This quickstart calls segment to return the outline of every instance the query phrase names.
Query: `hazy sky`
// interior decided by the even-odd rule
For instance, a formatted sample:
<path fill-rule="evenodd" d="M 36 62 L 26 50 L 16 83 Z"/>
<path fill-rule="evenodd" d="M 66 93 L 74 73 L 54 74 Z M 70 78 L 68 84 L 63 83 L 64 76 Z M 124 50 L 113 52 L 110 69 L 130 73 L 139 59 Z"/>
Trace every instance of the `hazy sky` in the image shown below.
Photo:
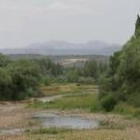
<path fill-rule="evenodd" d="M 9 47 L 22 47 L 27 45 L 31 43 L 48 41 L 49 40 L 63 40 L 73 42 L 84 42 L 90 40 L 101 40 L 113 43 L 119 43 L 121 44 L 128 40 L 131 35 L 133 34 L 134 30 L 134 25 L 136 18 L 137 14 L 140 10 L 140 0 L 0 0 L 0 48 Z"/>

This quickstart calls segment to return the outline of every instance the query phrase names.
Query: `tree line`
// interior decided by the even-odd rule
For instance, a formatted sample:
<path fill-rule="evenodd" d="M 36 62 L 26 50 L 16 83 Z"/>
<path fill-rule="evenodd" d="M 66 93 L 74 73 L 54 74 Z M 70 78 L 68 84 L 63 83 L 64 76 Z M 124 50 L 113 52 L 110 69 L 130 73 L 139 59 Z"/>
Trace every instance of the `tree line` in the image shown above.
<path fill-rule="evenodd" d="M 140 19 L 139 15 L 138 15 L 135 27 L 135 32 L 134 34 L 128 42 L 124 45 L 122 50 L 115 53 L 114 54 L 114 55 L 110 57 L 110 60 L 109 69 L 106 75 L 102 81 L 100 88 L 100 92 L 99 99 L 100 97 L 102 107 L 107 111 L 109 111 L 113 110 L 115 106 L 121 102 L 124 102 L 136 107 L 140 107 L 140 60 Z"/>
<path fill-rule="evenodd" d="M 41 82 L 41 79 L 46 76 L 51 75 L 55 76 L 61 74 L 62 72 L 62 67 L 59 63 L 55 64 L 55 63 L 48 59 L 32 60 L 27 60 L 23 59 L 15 61 L 11 61 L 8 57 L 1 54 L 0 55 L 0 100 L 20 100 L 25 99 L 32 96 L 38 96 L 39 94 L 39 86 Z"/>
<path fill-rule="evenodd" d="M 45 57 L 40 59 L 22 59 L 13 61 L 6 56 L 1 54 L 0 55 L 0 100 L 21 100 L 26 99 L 33 96 L 41 96 L 40 86 L 43 85 L 48 86 L 53 83 L 77 83 L 77 85 L 82 84 L 92 84 L 98 81 L 102 74 L 100 73 L 105 73 L 105 68 L 107 71 L 107 67 L 105 63 L 101 62 L 91 61 L 87 61 L 84 66 L 79 68 L 80 67 L 64 68 L 60 63 L 56 63 L 49 59 Z"/>

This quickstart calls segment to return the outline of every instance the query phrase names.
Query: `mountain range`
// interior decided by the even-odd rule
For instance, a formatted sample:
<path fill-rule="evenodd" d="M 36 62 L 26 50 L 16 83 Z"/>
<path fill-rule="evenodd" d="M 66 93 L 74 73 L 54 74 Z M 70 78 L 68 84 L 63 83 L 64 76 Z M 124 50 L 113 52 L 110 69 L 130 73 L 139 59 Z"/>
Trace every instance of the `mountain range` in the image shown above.
<path fill-rule="evenodd" d="M 107 56 L 111 55 L 116 51 L 120 50 L 121 48 L 121 46 L 117 44 L 110 44 L 105 42 L 99 41 L 91 41 L 84 43 L 71 43 L 63 41 L 47 41 L 49 42 L 39 43 L 35 43 L 25 47 L 20 48 L 4 49 L 0 49 L 0 52 L 4 54 L 33 54 L 50 55 L 107 55 Z"/>

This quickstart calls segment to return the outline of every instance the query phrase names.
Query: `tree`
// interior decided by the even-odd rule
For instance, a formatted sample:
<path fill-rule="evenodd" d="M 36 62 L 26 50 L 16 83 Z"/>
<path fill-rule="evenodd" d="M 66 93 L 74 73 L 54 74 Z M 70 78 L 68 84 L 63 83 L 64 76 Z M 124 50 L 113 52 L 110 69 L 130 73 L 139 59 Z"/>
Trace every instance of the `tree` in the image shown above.
<path fill-rule="evenodd" d="M 30 90 L 32 90 L 34 93 L 35 96 L 37 86 L 38 87 L 40 75 L 39 69 L 38 65 L 34 62 L 26 60 L 17 60 L 19 61 L 15 61 L 9 64 L 7 67 L 3 68 L 0 69 L 0 99 L 3 100 L 19 100 L 24 99 L 30 96 L 31 92 L 26 92 Z"/>
<path fill-rule="evenodd" d="M 0 68 L 0 100 L 2 100 L 9 99 L 7 100 L 11 99 L 12 93 L 13 93 L 11 89 L 12 87 L 13 82 L 12 84 L 12 79 L 10 75 L 4 68 Z"/>
<path fill-rule="evenodd" d="M 0 54 L 0 67 L 4 67 L 8 65 L 10 62 L 9 58 L 6 56 L 2 54 Z"/>
<path fill-rule="evenodd" d="M 87 61 L 84 66 L 83 71 L 84 76 L 87 77 L 91 77 L 95 79 L 98 77 L 98 65 L 96 61 Z"/>
<path fill-rule="evenodd" d="M 47 58 L 42 58 L 44 59 L 34 60 L 39 66 L 41 71 L 40 71 L 43 76 L 55 76 L 56 77 L 63 73 L 63 68 L 61 64 L 57 63 L 55 63 L 51 60 Z"/>
<path fill-rule="evenodd" d="M 140 16 L 138 14 L 136 23 L 135 28 L 135 36 L 136 38 L 140 36 Z"/>
<path fill-rule="evenodd" d="M 136 22 L 135 37 L 134 36 L 124 45 L 122 50 L 114 54 L 110 59 L 110 69 L 106 77 L 105 78 L 106 82 L 103 82 L 101 86 L 102 89 L 100 90 L 104 93 L 100 94 L 100 96 L 102 99 L 106 98 L 105 99 L 103 103 L 103 106 L 108 106 L 108 98 L 106 99 L 108 96 L 108 93 L 111 93 L 113 96 L 110 97 L 114 97 L 115 94 L 116 103 L 117 102 L 121 102 L 119 101 L 126 102 L 127 102 L 132 105 L 136 106 L 140 106 L 139 99 L 140 101 L 140 86 L 139 88 L 140 82 L 140 18 L 139 15 Z M 110 99 L 109 97 L 109 101 L 110 103 Z"/>
<path fill-rule="evenodd" d="M 74 83 L 78 82 L 79 80 L 79 73 L 80 75 L 79 70 L 78 68 L 72 68 L 68 70 L 67 70 L 66 74 L 66 78 L 67 82 Z"/>

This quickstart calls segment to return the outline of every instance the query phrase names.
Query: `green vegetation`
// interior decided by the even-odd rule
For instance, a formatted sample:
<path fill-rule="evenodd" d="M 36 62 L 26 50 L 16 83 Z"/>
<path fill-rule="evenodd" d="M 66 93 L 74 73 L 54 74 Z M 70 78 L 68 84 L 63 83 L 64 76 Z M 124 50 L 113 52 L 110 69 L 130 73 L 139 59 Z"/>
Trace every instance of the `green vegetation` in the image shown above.
<path fill-rule="evenodd" d="M 47 87 L 45 87 L 45 90 L 43 90 L 44 95 L 48 95 L 46 96 L 53 95 L 65 95 L 60 98 L 61 99 L 56 99 L 56 100 L 44 103 L 38 100 L 36 100 L 27 107 L 36 108 L 42 108 L 46 109 L 49 108 L 64 109 L 62 110 L 69 109 L 84 109 L 92 111 L 96 111 L 97 107 L 98 97 L 98 91 L 97 86 L 89 85 L 83 85 L 77 86 L 76 84 L 72 84 L 62 85 L 58 84 L 60 85 L 54 85 Z"/>
<path fill-rule="evenodd" d="M 0 67 L 0 99 L 3 100 L 18 100 L 26 98 L 27 96 L 31 96 L 36 89 L 38 85 L 39 75 L 39 69 L 37 65 L 33 62 L 26 61 L 24 60 L 19 60 L 21 61 L 12 62 L 4 64 Z M 4 60 L 3 62 L 5 63 Z"/>
<path fill-rule="evenodd" d="M 104 61 L 90 60 L 84 63 L 84 65 L 80 67 L 64 67 L 59 63 L 54 62 L 46 57 L 27 59 L 20 59 L 12 60 L 5 56 L 1 54 L 0 57 L 0 100 L 21 100 L 26 99 L 30 97 L 45 96 L 50 96 L 55 95 L 66 94 L 71 93 L 69 95 L 48 103 L 43 103 L 37 100 L 32 104 L 30 104 L 30 107 L 41 108 L 48 108 L 71 109 L 88 109 L 92 111 L 96 111 L 117 112 L 123 114 L 131 114 L 131 115 L 139 118 L 140 114 L 140 62 L 140 17 L 138 16 L 136 23 L 135 32 L 129 41 L 124 45 L 122 50 L 118 52 L 114 53 L 114 55 L 110 57 L 110 62 Z M 92 85 L 99 85 L 100 93 L 96 95 L 98 87 Z"/>
<path fill-rule="evenodd" d="M 136 113 L 132 113 L 131 108 L 140 107 L 140 58 L 140 18 L 139 15 L 136 24 L 135 35 L 126 43 L 121 51 L 115 53 L 110 59 L 110 68 L 106 76 L 102 81 L 102 83 L 100 87 L 100 98 L 102 107 L 107 111 L 111 111 L 114 109 L 119 112 L 125 113 L 130 112 L 134 115 Z M 138 112 L 136 111 L 137 117 L 139 114 L 139 110 Z M 125 106 L 121 104 L 122 103 L 126 104 L 125 105 Z"/>
<path fill-rule="evenodd" d="M 44 103 L 40 101 L 36 100 L 34 103 L 29 105 L 29 107 L 38 108 L 42 108 L 47 109 L 45 108 L 50 108 L 63 109 L 61 110 L 66 109 L 89 109 L 87 110 L 92 109 L 93 106 L 95 106 L 97 99 L 97 95 L 95 94 L 96 95 L 92 94 L 78 94 L 80 95 L 76 94 L 78 95 L 71 94 L 73 95 L 63 97 L 54 101 L 52 101 Z"/>
<path fill-rule="evenodd" d="M 23 60 L 11 61 L 5 56 L 1 54 L 0 57 L 0 100 L 20 100 L 25 99 L 32 96 L 40 96 L 41 94 L 39 88 L 39 87 L 41 84 L 42 79 L 46 76 L 50 75 L 55 76 L 55 75 L 60 73 L 60 65 L 52 62 L 47 59 L 45 61 L 44 59 L 38 60 Z M 45 83 L 46 85 L 46 80 Z"/>
<path fill-rule="evenodd" d="M 58 62 L 58 59 L 62 59 L 60 62 L 63 62 L 63 60 L 66 56 L 56 56 L 55 61 L 42 56 L 27 56 L 29 57 L 23 60 L 24 56 L 18 56 L 11 59 L 4 55 L 0 54 L 0 101 L 17 101 L 26 99 L 33 97 L 31 100 L 27 100 L 24 102 L 16 102 L 16 104 L 12 102 L 2 102 L 0 109 L 1 113 L 0 118 L 0 130 L 4 131 L 0 135 L 0 139 L 15 140 L 15 139 L 22 140 L 24 139 L 29 140 L 55 140 L 53 139 L 62 140 L 112 140 L 126 140 L 130 139 L 135 140 L 140 138 L 140 16 L 138 15 L 135 28 L 135 33 L 128 42 L 124 45 L 122 50 L 111 55 L 109 62 L 105 61 L 90 60 L 91 55 L 85 57 L 90 59 L 86 62 L 81 62 L 82 65 L 67 67 Z M 99 122 L 99 127 L 95 129 L 86 129 L 80 130 L 61 128 L 44 128 L 41 122 L 45 122 L 45 114 L 50 112 L 61 115 L 81 116 Z M 27 130 L 23 134 L 7 135 L 5 131 L 16 131 L 16 128 Z M 43 97 L 51 99 L 49 96 L 54 96 L 54 100 L 45 102 L 41 101 Z M 40 113 L 44 115 L 39 116 L 40 119 L 35 115 Z M 67 56 L 69 58 L 73 58 L 73 56 Z M 83 56 L 76 56 L 81 58 Z"/>
<path fill-rule="evenodd" d="M 116 105 L 113 111 L 114 113 L 118 113 L 122 115 L 127 115 L 131 117 L 138 118 L 139 120 L 140 116 L 140 108 L 137 108 L 131 105 L 128 105 L 128 103 L 122 102 L 120 102 L 120 103 Z"/>
<path fill-rule="evenodd" d="M 103 120 L 101 121 L 100 122 L 100 129 L 104 129 L 117 130 L 124 130 L 126 126 L 124 124 L 118 123 L 113 122 L 108 120 Z"/>
<path fill-rule="evenodd" d="M 35 59 L 25 59 L 11 60 L 6 56 L 0 54 L 0 100 L 21 100 L 29 98 L 29 97 L 40 96 L 42 95 L 42 87 L 48 87 L 52 85 L 61 83 L 66 84 L 73 83 L 77 83 L 77 87 L 84 84 L 92 84 L 97 83 L 101 75 L 107 70 L 107 66 L 105 62 L 87 61 L 83 67 L 64 68 L 60 63 L 56 63 L 47 58 Z M 79 90 L 75 87 L 75 91 Z M 57 91 L 54 91 L 54 95 Z M 60 92 L 62 91 L 61 89 Z"/>
<path fill-rule="evenodd" d="M 56 134 L 59 134 L 68 132 L 72 132 L 74 130 L 69 129 L 57 128 L 53 127 L 55 128 L 42 128 L 35 130 L 27 130 L 26 132 L 30 133 L 34 135 L 43 134 L 54 134 L 52 135 Z"/>
<path fill-rule="evenodd" d="M 64 78 L 66 80 L 63 80 L 67 83 L 71 83 L 86 84 L 91 84 L 98 83 L 99 79 L 105 74 L 108 69 L 108 65 L 107 62 L 101 61 L 97 62 L 97 61 L 90 60 L 85 63 L 85 64 L 82 68 L 76 67 L 70 68 L 66 68 L 64 75 L 63 79 Z"/>
<path fill-rule="evenodd" d="M 117 102 L 113 95 L 108 95 L 104 97 L 101 101 L 101 105 L 104 109 L 104 110 L 108 112 L 113 110 L 115 105 L 116 105 Z"/>
<path fill-rule="evenodd" d="M 85 93 L 89 93 L 89 92 L 91 93 L 98 92 L 98 86 L 94 85 L 81 84 L 79 85 L 72 83 L 61 84 L 55 83 L 56 84 L 52 84 L 49 86 L 43 86 L 42 85 L 41 90 L 43 94 L 43 95 L 48 96 L 67 94 L 72 93 L 70 94 L 75 93 L 80 93 L 80 94 L 84 92 Z"/>
<path fill-rule="evenodd" d="M 136 38 L 140 36 L 140 16 L 138 14 L 136 23 L 135 28 L 135 36 Z"/>

